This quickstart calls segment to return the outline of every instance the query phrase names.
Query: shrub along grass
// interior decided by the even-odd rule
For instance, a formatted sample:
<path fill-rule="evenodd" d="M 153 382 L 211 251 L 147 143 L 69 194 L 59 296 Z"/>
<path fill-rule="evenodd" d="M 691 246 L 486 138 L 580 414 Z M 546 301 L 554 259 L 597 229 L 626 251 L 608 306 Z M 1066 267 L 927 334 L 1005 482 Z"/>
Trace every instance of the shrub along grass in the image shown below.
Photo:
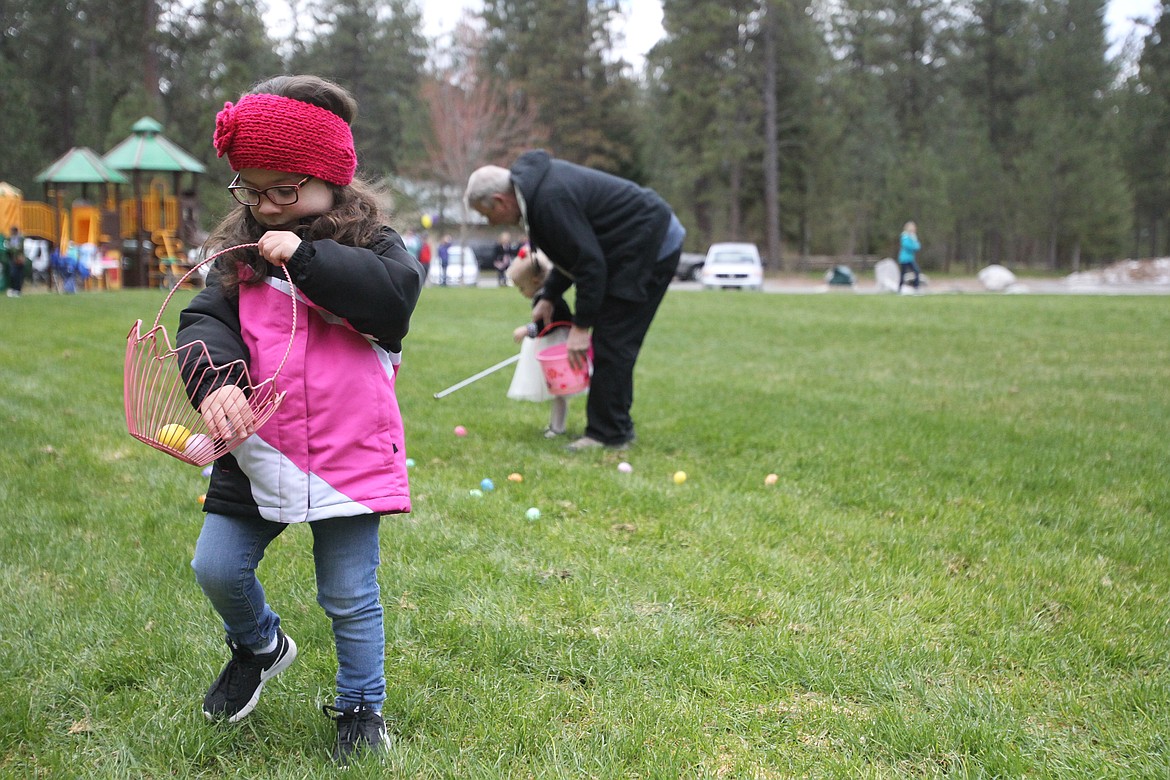
<path fill-rule="evenodd" d="M 1170 429 L 1170 300 L 1156 297 L 804 296 L 671 292 L 649 336 L 637 370 L 637 444 L 628 452 L 568 453 L 540 436 L 548 407 L 507 401 L 508 369 L 436 402 L 432 394 L 515 352 L 509 334 L 527 310 L 513 290 L 428 289 L 415 317 L 398 383 L 408 434 L 415 512 L 383 522 L 381 581 L 387 628 L 388 718 L 398 742 L 385 763 L 354 766 L 349 777 L 1164 777 L 1170 774 L 1169 491 L 1165 470 Z M 204 722 L 198 705 L 226 656 L 219 625 L 189 571 L 206 481 L 199 472 L 135 442 L 124 432 L 120 374 L 126 333 L 135 317 L 153 318 L 161 293 L 129 291 L 68 297 L 29 294 L 0 308 L 0 506 L 0 669 L 0 777 L 305 778 L 326 775 L 333 727 L 318 708 L 331 699 L 335 663 L 329 626 L 315 602 L 309 530 L 296 526 L 275 542 L 261 568 L 270 598 L 302 650 L 297 663 L 269 685 L 255 713 L 235 728 Z M 584 425 L 584 399 L 570 403 L 570 433 Z M 497 486 L 479 499 L 470 494 L 486 476 Z"/>

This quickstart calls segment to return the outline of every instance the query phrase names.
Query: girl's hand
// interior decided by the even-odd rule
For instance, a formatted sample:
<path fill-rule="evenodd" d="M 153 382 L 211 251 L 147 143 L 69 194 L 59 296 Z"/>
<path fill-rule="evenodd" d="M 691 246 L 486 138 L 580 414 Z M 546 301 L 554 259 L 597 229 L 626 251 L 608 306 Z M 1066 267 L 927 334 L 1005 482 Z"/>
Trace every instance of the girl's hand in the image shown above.
<path fill-rule="evenodd" d="M 288 260 L 300 245 L 302 240 L 298 235 L 290 231 L 268 231 L 258 240 L 258 250 L 263 258 L 274 265 L 281 266 Z"/>
<path fill-rule="evenodd" d="M 255 432 L 255 416 L 242 389 L 235 385 L 225 385 L 208 394 L 200 406 L 199 410 L 205 421 L 213 438 L 228 442 L 247 437 Z"/>
<path fill-rule="evenodd" d="M 513 333 L 514 342 L 518 343 L 522 342 L 527 335 L 528 331 L 528 326 L 520 326 L 515 329 Z"/>
<path fill-rule="evenodd" d="M 534 322 L 541 327 L 547 326 L 551 320 L 554 310 L 553 304 L 546 299 L 538 302 L 534 305 L 531 315 Z"/>

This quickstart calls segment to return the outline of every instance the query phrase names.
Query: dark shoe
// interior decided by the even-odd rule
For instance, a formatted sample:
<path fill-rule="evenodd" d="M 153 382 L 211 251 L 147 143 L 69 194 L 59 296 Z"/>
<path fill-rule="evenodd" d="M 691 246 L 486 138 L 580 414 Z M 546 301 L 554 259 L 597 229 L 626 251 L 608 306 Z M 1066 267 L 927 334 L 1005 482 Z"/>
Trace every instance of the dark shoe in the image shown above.
<path fill-rule="evenodd" d="M 204 697 L 203 712 L 208 719 L 224 718 L 233 723 L 245 718 L 256 706 L 265 682 L 290 666 L 297 656 L 296 644 L 278 628 L 277 633 L 277 645 L 273 651 L 263 654 L 256 654 L 227 640 L 233 655 Z"/>
<path fill-rule="evenodd" d="M 380 712 L 362 703 L 343 708 L 327 705 L 322 706 L 323 712 L 337 722 L 338 736 L 332 755 L 332 760 L 341 767 L 347 767 L 351 759 L 366 751 L 386 752 L 392 743 Z"/>

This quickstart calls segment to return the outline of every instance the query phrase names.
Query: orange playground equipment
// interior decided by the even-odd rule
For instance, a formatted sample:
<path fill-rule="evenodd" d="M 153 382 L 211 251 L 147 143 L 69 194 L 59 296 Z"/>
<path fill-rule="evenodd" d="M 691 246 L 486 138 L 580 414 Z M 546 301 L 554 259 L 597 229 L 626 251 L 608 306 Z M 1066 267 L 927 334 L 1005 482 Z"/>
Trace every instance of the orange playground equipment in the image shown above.
<path fill-rule="evenodd" d="M 0 226 L 18 226 L 27 237 L 48 240 L 64 254 L 72 245 L 94 245 L 102 265 L 92 284 L 108 287 L 133 286 L 167 286 L 182 277 L 189 247 L 197 246 L 203 238 L 197 221 L 196 177 L 206 171 L 204 165 L 162 135 L 162 125 L 150 117 L 143 117 L 131 128 L 133 133 L 103 156 L 85 147 L 74 147 L 34 177 L 44 188 L 45 202 L 25 200 L 19 190 L 0 182 Z"/>

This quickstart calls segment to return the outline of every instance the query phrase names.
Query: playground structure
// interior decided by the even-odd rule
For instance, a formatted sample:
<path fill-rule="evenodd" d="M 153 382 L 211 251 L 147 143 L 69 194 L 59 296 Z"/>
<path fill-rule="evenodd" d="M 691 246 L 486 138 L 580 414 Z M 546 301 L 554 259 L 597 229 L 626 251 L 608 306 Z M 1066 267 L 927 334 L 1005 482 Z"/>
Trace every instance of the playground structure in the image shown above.
<path fill-rule="evenodd" d="M 25 200 L 21 191 L 0 182 L 0 227 L 18 226 L 26 238 L 41 239 L 55 247 L 54 258 L 63 260 L 48 267 L 49 282 L 63 268 L 79 269 L 87 285 L 94 287 L 170 287 L 188 266 L 187 252 L 202 243 L 203 235 L 198 225 L 197 177 L 205 172 L 204 165 L 162 135 L 162 124 L 147 116 L 135 123 L 131 134 L 102 157 L 87 147 L 74 147 L 34 177 L 44 188 L 44 202 Z M 67 197 L 80 194 L 67 204 Z"/>

